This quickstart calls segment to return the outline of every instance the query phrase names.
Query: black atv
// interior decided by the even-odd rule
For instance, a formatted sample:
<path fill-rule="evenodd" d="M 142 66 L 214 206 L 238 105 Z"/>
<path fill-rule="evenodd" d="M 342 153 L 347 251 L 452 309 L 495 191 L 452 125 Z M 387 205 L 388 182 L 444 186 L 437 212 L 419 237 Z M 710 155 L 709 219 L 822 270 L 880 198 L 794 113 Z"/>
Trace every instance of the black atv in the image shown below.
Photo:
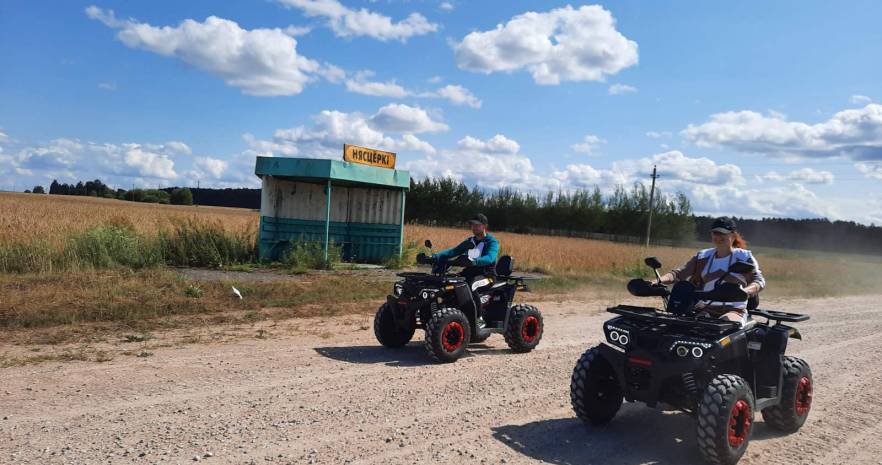
<path fill-rule="evenodd" d="M 724 282 L 725 276 L 716 281 L 714 290 L 704 292 L 687 282 L 676 283 L 670 290 L 658 280 L 654 283 L 638 279 L 628 283 L 628 290 L 635 296 L 655 296 L 664 299 L 666 312 L 646 307 L 620 305 L 606 310 L 619 315 L 603 324 L 606 342 L 586 351 L 575 366 L 571 381 L 571 402 L 577 416 L 588 424 L 601 425 L 612 420 L 624 400 L 642 402 L 651 408 L 661 404 L 683 411 L 697 418 L 697 441 L 702 456 L 711 464 L 734 465 L 745 452 L 752 433 L 755 412 L 760 410 L 767 425 L 783 432 L 796 432 L 804 423 L 811 408 L 813 381 L 809 365 L 801 359 L 785 355 L 788 338 L 802 339 L 796 328 L 781 323 L 808 321 L 808 315 L 756 309 L 757 300 L 748 303 L 748 312 L 751 317 L 745 324 L 705 316 L 695 307 L 698 301 L 734 302 L 746 300 L 747 296 L 739 286 Z M 732 265 L 727 273 L 744 274 L 753 271 L 753 264 L 739 262 Z M 648 257 L 645 263 L 654 269 L 657 277 L 661 263 L 654 257 Z"/>
<path fill-rule="evenodd" d="M 543 321 L 541 313 L 535 306 L 523 304 L 511 305 L 517 290 L 529 292 L 525 277 L 512 276 L 513 262 L 511 256 L 502 256 L 493 269 L 488 269 L 488 273 L 470 279 L 448 272 L 452 266 L 467 266 L 471 263 L 463 256 L 438 260 L 421 254 L 416 258 L 419 263 L 432 265 L 432 273 L 408 272 L 397 274 L 404 279 L 394 283 L 394 292 L 378 310 L 374 320 L 374 330 L 377 340 L 384 346 L 391 348 L 403 347 L 411 340 L 417 327 L 425 330 L 425 349 L 438 362 L 452 362 L 462 357 L 468 344 L 483 342 L 493 333 L 502 333 L 512 351 L 522 353 L 531 351 L 538 345 L 543 333 Z M 426 247 L 431 248 L 431 242 L 426 240 Z"/>

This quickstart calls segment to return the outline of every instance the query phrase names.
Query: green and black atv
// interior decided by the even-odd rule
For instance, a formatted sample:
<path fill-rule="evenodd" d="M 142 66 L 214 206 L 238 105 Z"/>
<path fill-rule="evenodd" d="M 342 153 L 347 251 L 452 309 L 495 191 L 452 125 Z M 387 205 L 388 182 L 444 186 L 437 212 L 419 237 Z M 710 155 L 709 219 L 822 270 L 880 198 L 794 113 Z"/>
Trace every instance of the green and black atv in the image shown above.
<path fill-rule="evenodd" d="M 501 333 L 512 351 L 520 353 L 529 352 L 537 346 L 543 334 L 543 320 L 541 312 L 534 306 L 525 304 L 512 304 L 517 291 L 529 291 L 526 281 L 527 277 L 513 276 L 513 259 L 509 256 L 502 256 L 495 265 L 484 274 L 471 279 L 449 272 L 452 266 L 468 266 L 470 262 L 463 255 L 447 260 L 434 258 L 421 254 L 416 258 L 419 263 L 432 265 L 431 273 L 411 272 L 397 273 L 402 279 L 394 284 L 394 291 L 377 311 L 374 321 L 374 331 L 377 339 L 384 347 L 397 348 L 405 346 L 412 338 L 417 328 L 425 330 L 425 348 L 434 360 L 446 363 L 455 361 L 465 354 L 468 344 L 482 342 L 494 333 Z M 431 242 L 426 240 L 426 247 L 431 248 Z"/>

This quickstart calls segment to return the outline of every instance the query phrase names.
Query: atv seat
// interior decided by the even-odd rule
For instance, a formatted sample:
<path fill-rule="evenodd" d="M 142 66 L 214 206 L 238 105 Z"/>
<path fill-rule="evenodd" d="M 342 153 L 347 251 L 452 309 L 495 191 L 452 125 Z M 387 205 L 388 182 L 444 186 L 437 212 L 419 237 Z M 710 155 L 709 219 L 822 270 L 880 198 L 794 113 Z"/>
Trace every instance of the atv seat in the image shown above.
<path fill-rule="evenodd" d="M 495 274 L 498 276 L 509 276 L 513 271 L 513 258 L 508 255 L 503 255 L 497 262 L 495 268 Z"/>

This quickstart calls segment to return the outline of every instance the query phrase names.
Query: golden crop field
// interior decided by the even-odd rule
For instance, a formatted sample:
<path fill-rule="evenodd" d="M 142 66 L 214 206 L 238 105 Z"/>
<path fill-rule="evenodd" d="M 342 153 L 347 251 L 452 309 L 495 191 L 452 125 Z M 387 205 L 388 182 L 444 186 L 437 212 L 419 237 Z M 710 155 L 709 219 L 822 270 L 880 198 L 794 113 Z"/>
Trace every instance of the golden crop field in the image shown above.
<path fill-rule="evenodd" d="M 219 207 L 166 205 L 132 202 L 110 199 L 76 196 L 45 195 L 14 193 L 0 193 L 0 242 L 29 242 L 38 240 L 56 244 L 65 239 L 72 233 L 83 231 L 103 223 L 125 221 L 133 225 L 138 232 L 150 233 L 168 225 L 172 220 L 196 217 L 203 220 L 220 222 L 230 230 L 240 230 L 257 225 L 259 212 L 244 209 Z"/>
<path fill-rule="evenodd" d="M 187 219 L 217 223 L 231 231 L 255 231 L 260 214 L 253 210 L 217 207 L 157 205 L 98 198 L 2 193 L 0 197 L 0 243 L 42 241 L 52 244 L 60 244 L 72 233 L 82 231 L 107 222 L 125 221 L 131 224 L 140 232 L 148 233 L 156 231 L 176 220 Z M 656 255 L 667 269 L 680 265 L 696 252 L 691 248 L 653 246 L 648 250 L 639 245 L 587 239 L 494 232 L 500 241 L 502 253 L 513 255 L 518 269 L 570 276 L 614 275 L 622 277 L 646 271 L 641 259 L 648 255 Z M 757 248 L 755 254 L 771 287 L 798 287 L 819 293 L 860 291 L 878 286 L 877 270 L 881 260 L 875 258 Z M 406 241 L 421 245 L 425 239 L 431 239 L 437 250 L 455 245 L 467 236 L 467 229 L 406 225 Z M 830 276 L 840 277 L 834 288 Z"/>

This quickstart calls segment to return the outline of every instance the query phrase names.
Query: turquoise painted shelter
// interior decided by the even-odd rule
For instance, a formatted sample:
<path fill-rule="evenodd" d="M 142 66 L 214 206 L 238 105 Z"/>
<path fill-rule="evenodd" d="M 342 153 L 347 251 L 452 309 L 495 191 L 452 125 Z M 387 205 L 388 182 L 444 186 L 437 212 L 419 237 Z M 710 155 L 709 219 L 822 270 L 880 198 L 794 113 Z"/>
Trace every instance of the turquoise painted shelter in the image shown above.
<path fill-rule="evenodd" d="M 259 252 L 262 260 L 278 260 L 291 245 L 300 241 L 323 243 L 326 260 L 329 243 L 341 247 L 343 260 L 361 262 L 380 262 L 389 257 L 401 253 L 404 234 L 403 230 L 406 192 L 410 185 L 409 171 L 381 168 L 337 160 L 269 157 L 257 157 L 255 173 L 262 181 L 259 238 Z"/>

